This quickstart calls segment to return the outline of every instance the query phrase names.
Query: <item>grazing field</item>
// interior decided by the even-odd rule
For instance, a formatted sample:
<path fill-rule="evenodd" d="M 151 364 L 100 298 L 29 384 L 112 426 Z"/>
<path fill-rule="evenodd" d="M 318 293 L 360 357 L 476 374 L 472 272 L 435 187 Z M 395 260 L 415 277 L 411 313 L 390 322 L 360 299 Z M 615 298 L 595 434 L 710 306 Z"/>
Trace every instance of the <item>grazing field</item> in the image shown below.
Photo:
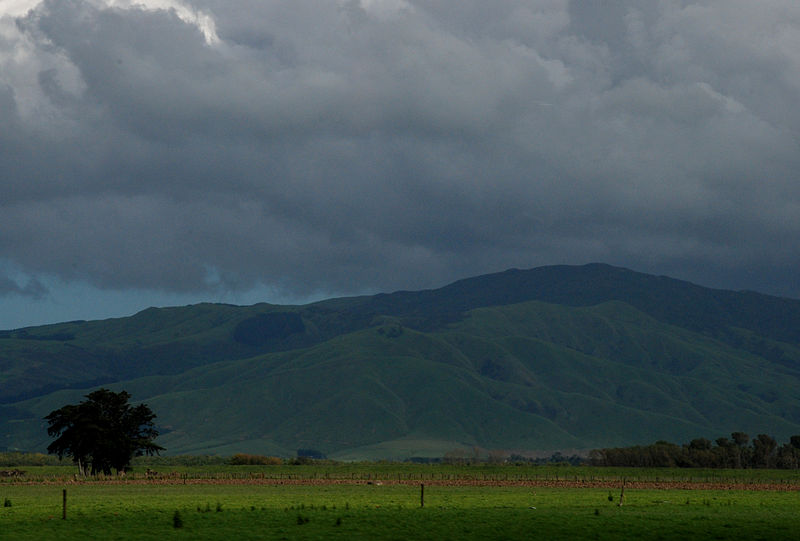
<path fill-rule="evenodd" d="M 105 478 L 75 482 L 71 477 L 42 475 L 0 481 L 0 540 L 83 539 L 483 539 L 796 539 L 800 526 L 800 499 L 798 479 L 786 479 L 787 473 L 766 471 L 722 472 L 704 478 L 697 472 L 633 470 L 626 470 L 623 505 L 619 505 L 622 484 L 619 470 L 580 468 L 539 468 L 460 466 L 369 465 L 299 466 L 293 468 L 269 467 L 160 474 L 147 479 L 142 473 L 122 479 Z M 67 489 L 67 519 L 62 521 L 62 490 Z M 425 484 L 422 508 L 420 484 Z"/>

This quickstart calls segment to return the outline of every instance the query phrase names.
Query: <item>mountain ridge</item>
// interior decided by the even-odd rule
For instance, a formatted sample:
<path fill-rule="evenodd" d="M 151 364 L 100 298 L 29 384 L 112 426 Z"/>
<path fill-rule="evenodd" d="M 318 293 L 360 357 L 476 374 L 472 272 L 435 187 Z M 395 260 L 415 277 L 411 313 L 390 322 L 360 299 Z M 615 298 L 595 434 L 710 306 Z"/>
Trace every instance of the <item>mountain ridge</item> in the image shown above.
<path fill-rule="evenodd" d="M 734 430 L 770 431 L 784 438 L 800 431 L 800 307 L 800 301 L 747 292 L 720 290 L 601 264 L 505 271 L 461 280 L 437 289 L 332 299 L 301 306 L 261 304 L 244 307 L 203 303 L 187 307 L 149 308 L 127 318 L 89 322 L 71 322 L 0 332 L 0 447 L 39 450 L 47 443 L 40 417 L 98 385 L 127 390 L 153 407 L 162 423 L 163 443 L 171 452 L 258 452 L 288 454 L 299 448 L 318 448 L 331 455 L 352 457 L 402 447 L 406 452 L 435 453 L 450 446 L 517 449 L 554 449 L 646 443 L 660 439 L 726 435 Z M 423 447 L 408 450 L 413 440 Z"/>

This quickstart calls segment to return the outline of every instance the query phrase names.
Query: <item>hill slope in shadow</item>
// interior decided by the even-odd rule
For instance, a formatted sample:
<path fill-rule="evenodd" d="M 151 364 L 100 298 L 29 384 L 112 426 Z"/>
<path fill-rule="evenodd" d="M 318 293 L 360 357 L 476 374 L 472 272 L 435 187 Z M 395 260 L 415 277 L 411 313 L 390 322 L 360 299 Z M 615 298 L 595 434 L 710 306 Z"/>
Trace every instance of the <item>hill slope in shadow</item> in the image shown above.
<path fill-rule="evenodd" d="M 216 453 L 251 452 L 291 455 L 299 448 L 314 448 L 333 456 L 402 458 L 460 447 L 515 450 L 585 448 L 726 435 L 735 430 L 772 434 L 783 439 L 800 432 L 800 302 L 752 293 L 717 290 L 604 265 L 508 271 L 464 280 L 439 289 L 330 300 L 303 306 L 258 305 L 247 307 L 208 304 L 177 308 L 149 309 L 127 319 L 70 323 L 0 332 L 0 448 L 42 450 L 48 443 L 41 417 L 60 405 L 76 401 L 97 384 L 128 391 L 154 408 L 163 431 L 159 441 L 172 453 Z"/>

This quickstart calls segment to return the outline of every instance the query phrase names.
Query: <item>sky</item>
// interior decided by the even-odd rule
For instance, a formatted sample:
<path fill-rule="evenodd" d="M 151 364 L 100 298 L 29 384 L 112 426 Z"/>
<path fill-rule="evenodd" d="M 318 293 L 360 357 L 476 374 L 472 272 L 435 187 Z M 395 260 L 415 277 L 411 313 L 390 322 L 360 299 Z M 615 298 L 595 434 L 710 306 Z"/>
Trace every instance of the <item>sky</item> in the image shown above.
<path fill-rule="evenodd" d="M 438 287 L 460 278 L 517 267 L 603 262 L 719 288 L 748 289 L 800 299 L 800 4 L 795 0 L 491 0 L 0 0 L 0 330 L 68 320 L 126 316 L 144 308 L 205 302 L 251 303 L 302 303 L 328 297 Z"/>

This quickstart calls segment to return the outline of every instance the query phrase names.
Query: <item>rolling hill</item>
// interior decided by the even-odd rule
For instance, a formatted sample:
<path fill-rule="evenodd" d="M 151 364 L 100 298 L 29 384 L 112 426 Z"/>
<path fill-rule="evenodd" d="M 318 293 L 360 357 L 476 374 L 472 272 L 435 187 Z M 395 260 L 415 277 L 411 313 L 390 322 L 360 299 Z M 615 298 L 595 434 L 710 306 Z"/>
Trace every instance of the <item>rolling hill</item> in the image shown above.
<path fill-rule="evenodd" d="M 715 290 L 672 279 L 599 264 L 514 270 L 462 280 L 439 289 L 329 300 L 302 306 L 257 305 L 245 307 L 209 304 L 170 308 L 151 308 L 127 318 L 86 322 L 81 321 L 0 332 L 0 449 L 42 450 L 48 442 L 42 417 L 53 409 L 77 400 L 97 385 L 126 390 L 156 411 L 162 435 L 158 440 L 170 453 L 225 454 L 244 452 L 293 456 L 298 448 L 314 448 L 337 458 L 399 458 L 442 455 L 448 451 L 475 446 L 515 452 L 587 448 L 728 435 L 732 431 L 768 433 L 784 440 L 800 431 L 800 301 L 746 292 Z"/>

